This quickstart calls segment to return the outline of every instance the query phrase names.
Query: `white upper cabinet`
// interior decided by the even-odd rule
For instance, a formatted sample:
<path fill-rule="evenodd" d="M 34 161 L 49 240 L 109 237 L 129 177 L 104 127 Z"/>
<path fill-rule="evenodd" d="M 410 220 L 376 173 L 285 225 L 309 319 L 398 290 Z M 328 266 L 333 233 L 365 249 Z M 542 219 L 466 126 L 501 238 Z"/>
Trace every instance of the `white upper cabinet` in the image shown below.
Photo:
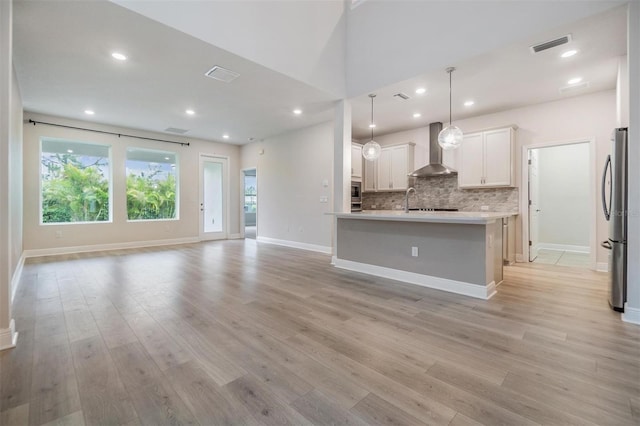
<path fill-rule="evenodd" d="M 363 169 L 363 165 L 362 146 L 358 144 L 352 143 L 351 150 L 351 174 L 352 180 L 361 181 L 363 177 L 362 173 Z"/>
<path fill-rule="evenodd" d="M 458 172 L 459 188 L 496 187 L 504 187 L 513 186 L 515 182 L 514 175 L 514 152 L 515 130 L 511 127 L 466 134 L 465 133 L 459 156 L 460 162 Z"/>
<path fill-rule="evenodd" d="M 380 157 L 374 161 L 365 161 L 364 172 L 364 191 L 399 191 L 407 189 L 408 179 L 408 174 L 413 171 L 414 165 L 414 155 L 415 143 L 404 144 L 382 147 Z"/>

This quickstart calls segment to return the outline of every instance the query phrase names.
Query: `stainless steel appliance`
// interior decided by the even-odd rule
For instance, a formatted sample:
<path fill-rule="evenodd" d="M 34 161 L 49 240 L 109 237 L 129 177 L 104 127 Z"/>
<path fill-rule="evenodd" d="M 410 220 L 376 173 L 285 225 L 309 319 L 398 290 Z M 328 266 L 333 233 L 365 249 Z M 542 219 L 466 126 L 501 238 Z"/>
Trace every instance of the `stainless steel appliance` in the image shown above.
<path fill-rule="evenodd" d="M 602 178 L 602 204 L 606 220 L 609 221 L 609 238 L 600 245 L 609 250 L 609 303 L 614 310 L 623 312 L 626 299 L 627 275 L 627 248 L 626 244 L 627 234 L 627 148 L 628 143 L 627 128 L 615 128 L 612 139 L 613 146 L 611 155 L 607 157 Z"/>
<path fill-rule="evenodd" d="M 458 172 L 442 163 L 442 150 L 438 143 L 438 136 L 443 127 L 441 122 L 429 123 L 429 164 L 428 164 L 409 174 L 410 177 L 426 177 L 448 175 L 453 175 Z"/>
<path fill-rule="evenodd" d="M 351 211 L 353 212 L 362 211 L 362 196 L 361 187 L 362 183 L 358 181 L 351 181 Z"/>

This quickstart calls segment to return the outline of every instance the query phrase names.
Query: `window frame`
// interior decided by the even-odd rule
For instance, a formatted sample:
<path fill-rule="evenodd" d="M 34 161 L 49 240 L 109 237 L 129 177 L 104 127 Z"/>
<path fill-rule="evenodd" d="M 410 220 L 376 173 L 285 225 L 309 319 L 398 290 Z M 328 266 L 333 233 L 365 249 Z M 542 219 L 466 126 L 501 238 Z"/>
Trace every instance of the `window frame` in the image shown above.
<path fill-rule="evenodd" d="M 42 136 L 39 139 L 38 175 L 39 222 L 39 226 L 58 226 L 79 225 L 112 224 L 114 220 L 113 207 L 114 203 L 113 188 L 113 145 L 105 143 L 95 142 L 65 138 Z M 108 182 L 108 197 L 109 202 L 108 213 L 108 220 L 102 221 L 49 222 L 44 222 L 43 219 L 44 208 L 43 203 L 44 199 L 43 194 L 43 176 L 42 171 L 43 141 L 67 142 L 105 147 L 108 149 L 108 165 L 107 167 L 109 175 Z"/>

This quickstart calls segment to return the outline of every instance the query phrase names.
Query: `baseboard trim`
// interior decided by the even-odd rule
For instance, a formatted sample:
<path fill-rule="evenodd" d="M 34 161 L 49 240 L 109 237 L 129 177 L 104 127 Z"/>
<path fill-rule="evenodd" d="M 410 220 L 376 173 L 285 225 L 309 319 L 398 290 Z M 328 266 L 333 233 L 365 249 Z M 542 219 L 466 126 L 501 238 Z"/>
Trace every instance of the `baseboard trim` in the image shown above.
<path fill-rule="evenodd" d="M 640 309 L 628 307 L 628 303 L 625 303 L 624 309 L 624 313 L 621 316 L 622 321 L 629 323 L 640 325 Z"/>
<path fill-rule="evenodd" d="M 332 254 L 332 248 L 330 247 L 318 245 L 299 242 L 287 240 L 276 239 L 267 237 L 258 236 L 256 239 L 257 242 L 265 243 L 284 246 L 294 248 L 328 254 Z"/>
<path fill-rule="evenodd" d="M 235 233 L 233 234 L 229 234 L 228 239 L 240 239 L 244 238 L 244 235 L 241 233 Z"/>
<path fill-rule="evenodd" d="M 564 251 L 582 253 L 590 253 L 590 247 L 588 246 L 568 245 L 564 244 L 546 243 L 538 243 L 538 249 L 543 249 L 559 251 Z"/>
<path fill-rule="evenodd" d="M 487 300 L 496 294 L 496 285 L 493 281 L 486 286 L 478 285 L 437 277 L 384 267 L 346 260 L 337 258 L 333 255 L 332 263 L 335 267 L 404 282 L 421 286 L 482 299 Z"/>
<path fill-rule="evenodd" d="M 606 262 L 599 262 L 597 263 L 596 264 L 596 271 L 601 272 L 608 272 L 608 263 Z"/>
<path fill-rule="evenodd" d="M 185 238 L 129 242 L 105 244 L 67 247 L 61 247 L 42 249 L 35 249 L 25 250 L 23 254 L 25 258 L 69 254 L 89 252 L 117 250 L 171 245 L 175 245 L 197 243 L 201 241 L 196 237 L 187 237 Z"/>
<path fill-rule="evenodd" d="M 9 328 L 4 329 L 0 329 L 0 351 L 16 347 L 18 336 L 18 332 L 15 331 L 15 323 L 12 318 L 9 325 Z"/>
<path fill-rule="evenodd" d="M 11 284 L 11 303 L 13 304 L 17 290 L 21 281 L 22 274 L 24 266 L 25 260 L 25 254 L 24 251 L 21 255 L 16 268 L 12 277 Z"/>
<path fill-rule="evenodd" d="M 526 262 L 524 256 L 521 254 L 516 254 L 516 263 L 524 263 Z"/>

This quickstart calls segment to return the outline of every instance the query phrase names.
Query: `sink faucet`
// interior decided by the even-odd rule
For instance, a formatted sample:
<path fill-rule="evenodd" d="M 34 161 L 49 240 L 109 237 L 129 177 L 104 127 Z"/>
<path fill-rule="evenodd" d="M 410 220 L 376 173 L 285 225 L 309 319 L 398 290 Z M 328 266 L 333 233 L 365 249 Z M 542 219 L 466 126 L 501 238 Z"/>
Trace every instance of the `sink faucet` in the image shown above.
<path fill-rule="evenodd" d="M 405 213 L 408 213 L 409 211 L 409 194 L 413 191 L 414 194 L 416 192 L 415 189 L 416 188 L 411 187 L 410 187 L 406 190 L 405 199 L 405 209 L 404 207 Z"/>

